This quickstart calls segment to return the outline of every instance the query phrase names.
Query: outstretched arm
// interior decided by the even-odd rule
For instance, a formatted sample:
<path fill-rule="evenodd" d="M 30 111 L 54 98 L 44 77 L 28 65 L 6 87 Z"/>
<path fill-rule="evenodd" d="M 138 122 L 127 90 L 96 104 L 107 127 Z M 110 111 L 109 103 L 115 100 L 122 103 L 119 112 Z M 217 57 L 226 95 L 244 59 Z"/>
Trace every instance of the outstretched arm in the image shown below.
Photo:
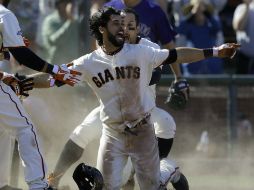
<path fill-rule="evenodd" d="M 41 72 L 47 73 L 53 75 L 56 79 L 72 86 L 76 84 L 75 80 L 72 80 L 72 77 L 76 77 L 77 75 L 81 75 L 81 73 L 73 70 L 71 70 L 66 67 L 63 68 L 62 66 L 54 65 L 48 63 L 42 59 L 26 47 L 10 47 L 12 48 L 8 48 L 11 53 L 16 60 L 21 64 L 34 70 Z"/>
<path fill-rule="evenodd" d="M 239 49 L 240 45 L 239 44 L 231 43 L 226 43 L 228 44 L 224 44 L 218 47 L 211 48 L 205 49 L 192 48 L 184 47 L 180 47 L 169 51 L 169 55 L 166 59 L 162 64 L 166 64 L 179 63 L 177 64 L 186 63 L 190 63 L 202 60 L 208 58 L 212 57 L 227 58 L 232 58 L 235 54 L 238 47 Z"/>

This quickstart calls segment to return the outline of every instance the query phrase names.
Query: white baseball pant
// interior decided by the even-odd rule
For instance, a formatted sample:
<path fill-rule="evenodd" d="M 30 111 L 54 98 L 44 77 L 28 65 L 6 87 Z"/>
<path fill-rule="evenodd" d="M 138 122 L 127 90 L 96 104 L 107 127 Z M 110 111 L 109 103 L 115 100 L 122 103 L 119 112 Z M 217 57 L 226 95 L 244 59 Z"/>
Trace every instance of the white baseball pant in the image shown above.
<path fill-rule="evenodd" d="M 124 167 L 127 162 L 128 156 L 130 157 L 134 168 L 139 186 L 141 190 L 158 190 L 160 183 L 160 164 L 159 157 L 157 140 L 154 131 L 154 127 L 149 118 L 147 118 L 145 123 L 141 124 L 134 128 L 130 129 L 135 135 L 129 132 L 120 132 L 106 126 L 103 127 L 97 161 L 97 167 L 101 172 L 104 178 L 105 185 L 104 190 L 120 190 L 122 183 L 122 175 Z"/>
<path fill-rule="evenodd" d="M 0 158 L 1 162 L 0 167 L 0 188 L 10 184 L 10 178 L 12 161 L 14 148 L 15 138 L 10 135 L 9 131 L 5 130 L 2 126 L 0 129 Z"/>
<path fill-rule="evenodd" d="M 0 120 L 1 126 L 10 131 L 16 138 L 18 142 L 20 156 L 22 160 L 22 163 L 24 167 L 25 179 L 30 189 L 38 189 L 47 187 L 47 183 L 45 179 L 46 168 L 39 144 L 36 130 L 31 120 L 24 109 L 19 99 L 9 86 L 5 85 L 1 80 L 0 83 Z"/>

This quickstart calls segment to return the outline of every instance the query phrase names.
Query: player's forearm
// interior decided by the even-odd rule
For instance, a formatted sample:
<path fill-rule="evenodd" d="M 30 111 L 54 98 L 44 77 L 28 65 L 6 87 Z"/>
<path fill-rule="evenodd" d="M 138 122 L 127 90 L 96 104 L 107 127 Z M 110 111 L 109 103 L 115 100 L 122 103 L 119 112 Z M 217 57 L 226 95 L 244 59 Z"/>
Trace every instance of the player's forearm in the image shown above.
<path fill-rule="evenodd" d="M 51 64 L 48 63 L 39 57 L 29 49 L 25 47 L 21 47 L 17 48 L 9 48 L 9 50 L 15 59 L 21 64 L 36 71 L 52 74 L 54 73 L 55 66 Z"/>
<path fill-rule="evenodd" d="M 34 86 L 34 88 L 49 88 L 51 87 L 50 82 L 50 75 L 45 73 L 38 73 L 30 75 L 29 75 L 26 77 L 33 78 Z"/>
<path fill-rule="evenodd" d="M 182 47 L 178 47 L 180 48 L 176 48 L 177 56 L 177 58 L 175 64 L 184 63 L 189 63 L 199 61 L 205 59 L 204 50 L 202 49 L 192 48 Z"/>

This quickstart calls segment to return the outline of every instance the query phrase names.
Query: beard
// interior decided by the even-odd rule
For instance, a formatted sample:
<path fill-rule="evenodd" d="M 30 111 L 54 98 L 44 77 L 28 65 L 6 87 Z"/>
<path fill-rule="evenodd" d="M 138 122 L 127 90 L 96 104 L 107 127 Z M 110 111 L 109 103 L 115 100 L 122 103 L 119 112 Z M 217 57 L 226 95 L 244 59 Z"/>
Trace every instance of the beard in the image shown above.
<path fill-rule="evenodd" d="M 108 32 L 108 39 L 114 46 L 119 47 L 123 45 L 124 43 L 124 38 L 121 40 L 117 40 L 116 35 L 115 37 L 112 33 Z"/>
<path fill-rule="evenodd" d="M 4 5 L 7 9 L 8 3 L 9 5 L 10 0 L 4 0 L 3 3 L 3 7 Z"/>

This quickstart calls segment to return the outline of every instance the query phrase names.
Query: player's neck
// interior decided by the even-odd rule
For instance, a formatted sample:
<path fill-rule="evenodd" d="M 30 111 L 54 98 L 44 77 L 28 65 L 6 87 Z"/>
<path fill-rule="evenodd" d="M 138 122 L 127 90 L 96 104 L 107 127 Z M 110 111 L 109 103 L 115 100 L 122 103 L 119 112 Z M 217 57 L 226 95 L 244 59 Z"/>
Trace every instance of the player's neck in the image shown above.
<path fill-rule="evenodd" d="M 142 0 L 122 0 L 127 7 L 134 7 L 138 5 Z"/>
<path fill-rule="evenodd" d="M 101 46 L 102 49 L 105 54 L 110 55 L 114 55 L 121 51 L 121 50 L 123 47 L 123 45 L 119 47 L 107 45 L 105 45 L 105 44 Z"/>

